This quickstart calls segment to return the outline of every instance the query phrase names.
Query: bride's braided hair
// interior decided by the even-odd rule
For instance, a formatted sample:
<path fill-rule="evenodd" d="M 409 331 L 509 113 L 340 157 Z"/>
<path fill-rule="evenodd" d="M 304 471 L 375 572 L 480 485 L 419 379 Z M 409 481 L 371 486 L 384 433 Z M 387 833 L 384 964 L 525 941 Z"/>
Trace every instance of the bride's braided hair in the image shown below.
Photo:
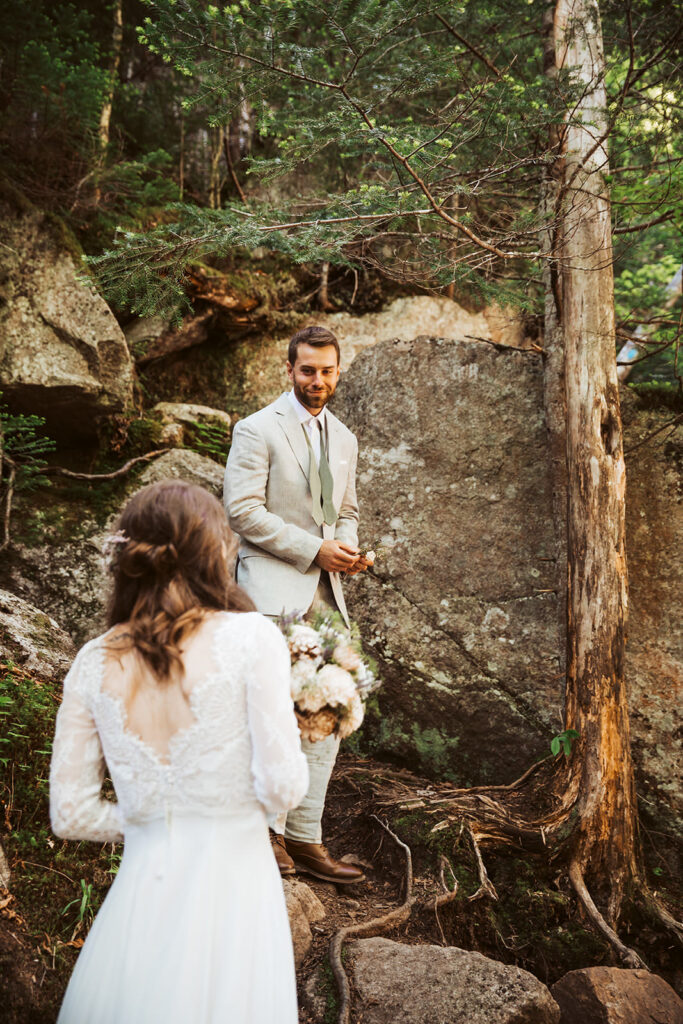
<path fill-rule="evenodd" d="M 136 649 L 158 678 L 166 681 L 181 663 L 181 641 L 199 624 L 206 610 L 253 610 L 253 605 L 245 593 L 232 580 L 228 563 L 235 546 L 221 504 L 204 489 L 182 481 L 164 481 L 144 488 L 131 498 L 119 519 L 110 567 L 114 580 L 108 615 L 108 626 L 126 622 L 128 627 L 115 644 L 117 651 Z"/>

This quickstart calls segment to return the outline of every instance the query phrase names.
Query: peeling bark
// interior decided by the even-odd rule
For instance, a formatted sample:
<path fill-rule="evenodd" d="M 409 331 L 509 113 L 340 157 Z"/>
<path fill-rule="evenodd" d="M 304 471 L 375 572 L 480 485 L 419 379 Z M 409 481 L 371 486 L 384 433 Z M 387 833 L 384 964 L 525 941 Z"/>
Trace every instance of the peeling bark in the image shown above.
<path fill-rule="evenodd" d="M 603 902 L 608 923 L 616 924 L 628 882 L 637 876 L 636 812 L 624 667 L 627 579 L 625 549 L 625 472 L 616 364 L 610 205 L 604 175 L 608 172 L 606 105 L 600 13 L 594 0 L 557 0 L 554 23 L 557 67 L 575 70 L 582 85 L 581 99 L 567 128 L 564 173 L 560 194 L 561 236 L 559 247 L 562 285 L 561 328 L 564 341 L 567 414 L 568 524 L 568 591 L 566 725 L 581 734 L 570 767 L 570 789 L 577 794 L 578 825 L 575 832 L 573 856 L 587 882 Z"/>

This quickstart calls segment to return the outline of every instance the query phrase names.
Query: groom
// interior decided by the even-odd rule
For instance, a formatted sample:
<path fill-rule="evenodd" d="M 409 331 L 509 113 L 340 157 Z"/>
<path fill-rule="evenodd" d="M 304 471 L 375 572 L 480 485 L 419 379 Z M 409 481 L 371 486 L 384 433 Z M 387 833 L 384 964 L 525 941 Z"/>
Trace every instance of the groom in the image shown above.
<path fill-rule="evenodd" d="M 240 537 L 237 580 L 262 613 L 272 618 L 295 611 L 338 610 L 349 625 L 341 584 L 341 574 L 354 574 L 369 567 L 357 545 L 358 510 L 355 485 L 357 442 L 355 436 L 326 408 L 340 378 L 340 353 L 337 338 L 324 327 L 310 326 L 296 333 L 289 342 L 287 372 L 293 388 L 270 405 L 235 425 L 225 476 L 224 498 L 229 524 Z M 327 787 L 340 742 L 332 736 L 314 743 L 301 739 L 310 774 L 309 791 L 299 807 L 271 823 L 271 839 L 281 875 L 295 874 L 295 868 L 336 884 L 357 882 L 364 877 L 358 867 L 332 859 L 322 843 L 321 821 Z"/>

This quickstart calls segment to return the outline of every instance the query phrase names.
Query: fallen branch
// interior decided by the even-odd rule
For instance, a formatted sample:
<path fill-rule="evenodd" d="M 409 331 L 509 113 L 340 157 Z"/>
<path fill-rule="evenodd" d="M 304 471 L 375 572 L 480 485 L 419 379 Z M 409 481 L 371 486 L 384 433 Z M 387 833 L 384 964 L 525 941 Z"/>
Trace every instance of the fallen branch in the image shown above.
<path fill-rule="evenodd" d="M 145 462 L 164 454 L 171 450 L 171 448 L 164 448 L 134 458 L 130 460 L 117 470 L 109 473 L 97 474 L 80 473 L 68 470 L 61 467 L 46 467 L 42 472 L 47 474 L 64 476 L 73 479 L 96 481 L 112 480 L 124 475 L 135 465 L 141 462 Z"/>
<path fill-rule="evenodd" d="M 647 966 L 636 952 L 623 944 L 616 933 L 607 923 L 595 904 L 585 884 L 580 866 L 577 860 L 573 859 L 570 864 L 569 871 L 569 878 L 589 918 L 596 928 L 607 940 L 620 957 L 626 967 L 633 969 L 643 969 L 648 970 Z"/>

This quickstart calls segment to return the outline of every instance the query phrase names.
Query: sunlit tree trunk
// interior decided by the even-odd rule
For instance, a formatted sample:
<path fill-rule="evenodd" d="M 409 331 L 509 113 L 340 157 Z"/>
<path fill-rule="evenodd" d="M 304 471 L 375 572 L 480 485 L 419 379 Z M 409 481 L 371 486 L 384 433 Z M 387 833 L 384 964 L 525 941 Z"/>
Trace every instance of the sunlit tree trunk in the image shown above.
<path fill-rule="evenodd" d="M 115 0 L 113 11 L 113 22 L 112 45 L 109 67 L 109 80 L 106 95 L 101 109 L 98 130 L 98 163 L 101 167 L 104 161 L 109 144 L 112 109 L 117 76 L 121 58 L 123 34 L 122 0 Z M 95 200 L 98 204 L 101 196 L 99 185 L 96 185 L 95 194 Z"/>
<path fill-rule="evenodd" d="M 583 90 L 566 128 L 564 169 L 560 201 L 561 327 L 565 350 L 568 494 L 567 523 L 568 579 L 566 726 L 581 734 L 571 764 L 571 786 L 576 788 L 578 820 L 573 839 L 573 880 L 585 878 L 609 923 L 617 922 L 627 882 L 636 875 L 636 813 L 624 668 L 624 635 L 627 604 L 627 578 L 625 554 L 625 472 L 616 364 L 610 205 L 605 179 L 608 168 L 604 62 L 599 11 L 595 0 L 557 0 L 554 27 L 557 67 L 575 70 Z"/>

